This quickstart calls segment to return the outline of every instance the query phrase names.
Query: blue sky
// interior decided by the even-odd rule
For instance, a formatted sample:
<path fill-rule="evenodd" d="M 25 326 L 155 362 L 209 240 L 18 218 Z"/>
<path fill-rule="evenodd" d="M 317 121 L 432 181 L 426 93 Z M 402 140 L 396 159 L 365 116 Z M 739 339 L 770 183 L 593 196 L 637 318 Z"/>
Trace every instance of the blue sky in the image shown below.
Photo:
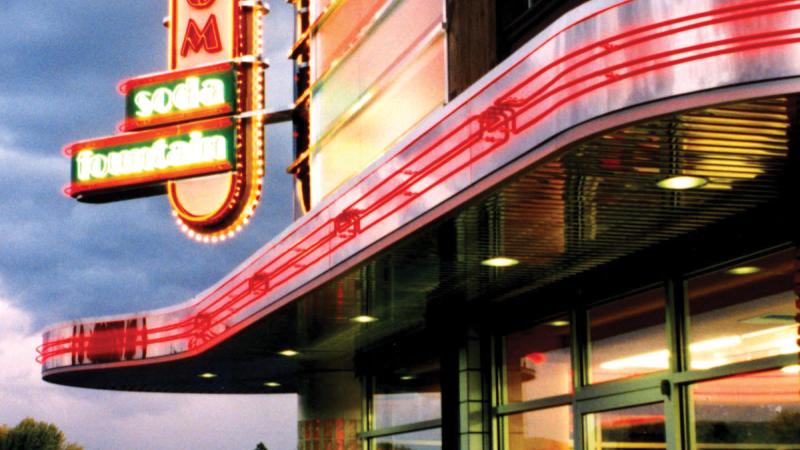
<path fill-rule="evenodd" d="M 84 205 L 62 196 L 61 189 L 68 183 L 69 165 L 60 148 L 73 141 L 113 134 L 124 113 L 123 99 L 115 89 L 120 80 L 166 69 L 166 31 L 160 23 L 167 12 L 167 0 L 74 0 L 67 2 L 31 2 L 27 0 L 4 0 L 0 20 L 0 237 L 0 367 L 12 367 L 0 374 L 0 422 L 12 425 L 28 415 L 57 423 L 74 440 L 90 449 L 164 448 L 252 449 L 261 440 L 272 450 L 288 450 L 295 447 L 295 399 L 291 396 L 200 396 L 103 392 L 52 386 L 41 381 L 33 358 L 40 333 L 47 325 L 76 318 L 130 313 L 182 303 L 212 284 L 288 225 L 291 219 L 291 180 L 284 170 L 291 160 L 290 126 L 283 124 L 267 128 L 266 196 L 250 225 L 234 240 L 215 246 L 200 245 L 185 238 L 174 224 L 165 196 L 103 205 Z M 268 72 L 268 105 L 281 109 L 291 102 L 291 64 L 286 58 L 292 39 L 292 11 L 284 2 L 275 0 L 265 26 L 265 53 L 273 65 Z"/>

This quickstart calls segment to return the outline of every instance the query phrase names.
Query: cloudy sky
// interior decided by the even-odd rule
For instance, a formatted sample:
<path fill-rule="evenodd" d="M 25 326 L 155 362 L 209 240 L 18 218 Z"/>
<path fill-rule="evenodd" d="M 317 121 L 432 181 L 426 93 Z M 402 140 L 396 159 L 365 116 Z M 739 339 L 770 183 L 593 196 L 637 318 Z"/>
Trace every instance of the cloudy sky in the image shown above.
<path fill-rule="evenodd" d="M 61 148 L 69 142 L 113 134 L 124 112 L 123 98 L 115 91 L 119 80 L 166 69 L 166 33 L 160 22 L 167 12 L 167 0 L 85 0 L 57 1 L 3 0 L 0 15 L 0 270 L 0 402 L 0 424 L 14 425 L 27 415 L 58 424 L 72 440 L 92 449 L 252 449 L 261 440 L 272 450 L 288 450 L 295 447 L 295 399 L 291 396 L 204 396 L 105 392 L 53 386 L 41 381 L 34 350 L 46 325 L 77 318 L 136 312 L 181 303 L 215 282 L 285 227 L 291 221 L 291 179 L 283 172 L 291 159 L 290 127 L 282 125 L 268 127 L 266 196 L 250 225 L 234 240 L 218 246 L 199 245 L 184 238 L 172 220 L 165 196 L 104 205 L 83 205 L 61 195 L 69 177 L 69 161 L 61 155 Z M 279 109 L 291 102 L 291 67 L 286 58 L 292 35 L 291 9 L 281 0 L 275 0 L 265 28 L 265 50 L 273 66 L 268 72 L 268 104 Z"/>

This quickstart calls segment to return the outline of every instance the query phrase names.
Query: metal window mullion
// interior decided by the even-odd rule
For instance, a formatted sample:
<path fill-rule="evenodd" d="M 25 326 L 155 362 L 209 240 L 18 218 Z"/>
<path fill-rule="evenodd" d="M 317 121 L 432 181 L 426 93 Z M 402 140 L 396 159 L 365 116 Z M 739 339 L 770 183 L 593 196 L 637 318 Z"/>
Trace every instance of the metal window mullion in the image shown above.
<path fill-rule="evenodd" d="M 491 415 L 490 419 L 492 448 L 497 449 L 506 449 L 507 437 L 503 418 L 499 415 L 498 411 L 501 405 L 506 403 L 507 399 L 505 394 L 507 381 L 505 375 L 505 339 L 493 332 L 489 337 L 489 353 L 486 359 L 490 363 L 488 368 L 490 388 L 489 410 Z"/>
<path fill-rule="evenodd" d="M 590 336 L 588 324 L 588 310 L 582 307 L 574 308 L 570 311 L 571 333 L 571 355 L 573 383 L 574 392 L 578 393 L 584 386 L 588 385 L 589 380 L 590 344 L 589 342 Z"/>
<path fill-rule="evenodd" d="M 687 290 L 687 284 L 684 279 L 679 276 L 674 276 L 667 281 L 667 318 L 670 355 L 670 367 L 673 374 L 684 372 L 689 368 L 689 354 L 688 350 L 689 334 L 689 312 Z M 670 376 L 668 380 L 664 381 L 668 390 L 667 394 L 668 398 L 665 404 L 667 439 L 666 443 L 669 450 L 688 450 L 691 446 L 693 430 L 691 416 L 692 406 L 688 388 L 674 383 L 674 377 Z"/>
<path fill-rule="evenodd" d="M 515 414 L 535 411 L 560 406 L 571 405 L 573 396 L 570 394 L 556 396 L 528 401 L 509 404 L 501 405 L 496 408 L 496 414 L 499 416 L 506 416 Z"/>
<path fill-rule="evenodd" d="M 676 374 L 672 377 L 675 384 L 681 385 L 713 380 L 738 375 L 777 369 L 787 366 L 797 364 L 797 353 L 790 353 L 757 360 L 740 362 L 705 370 L 697 370 Z"/>
<path fill-rule="evenodd" d="M 369 375 L 362 376 L 362 419 L 361 430 L 358 435 L 358 436 L 361 441 L 361 446 L 362 450 L 372 450 L 374 447 L 372 440 L 363 437 L 363 434 L 372 429 L 374 425 L 374 409 L 373 404 L 374 384 L 374 377 Z"/>
<path fill-rule="evenodd" d="M 442 419 L 434 419 L 432 420 L 424 421 L 372 430 L 359 433 L 359 438 L 371 440 L 374 438 L 381 437 L 404 434 L 413 432 L 439 428 L 442 426 Z"/>
<path fill-rule="evenodd" d="M 571 352 L 573 384 L 573 392 L 580 393 L 589 380 L 590 336 L 588 321 L 588 309 L 582 306 L 577 306 L 570 311 L 571 333 Z M 587 442 L 584 433 L 584 418 L 579 412 L 579 403 L 575 395 L 572 399 L 573 435 L 573 446 L 575 450 L 585 450 Z"/>

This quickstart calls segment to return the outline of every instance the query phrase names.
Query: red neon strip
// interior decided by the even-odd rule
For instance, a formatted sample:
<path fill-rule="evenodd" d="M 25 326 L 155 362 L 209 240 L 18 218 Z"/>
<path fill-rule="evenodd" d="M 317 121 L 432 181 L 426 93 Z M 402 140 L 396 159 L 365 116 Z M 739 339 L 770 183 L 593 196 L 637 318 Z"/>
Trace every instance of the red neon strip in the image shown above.
<path fill-rule="evenodd" d="M 742 50 L 740 49 L 733 49 L 723 52 L 714 52 L 717 53 L 726 53 Z M 667 65 L 672 65 L 677 64 L 684 61 L 677 61 L 679 62 L 674 62 Z M 488 155 L 488 151 L 486 151 L 481 154 L 481 157 L 486 155 L 487 153 Z M 331 236 L 327 236 L 325 240 L 323 241 L 327 241 L 330 240 Z M 408 200 L 405 202 L 403 202 L 403 206 L 404 205 L 411 201 L 412 200 Z M 318 261 L 319 257 L 317 260 L 315 260 L 308 265 L 313 265 L 314 263 L 314 262 Z M 430 186 L 426 191 L 434 187 L 435 186 Z M 698 59 L 701 57 L 697 57 L 695 58 L 688 58 L 691 59 Z M 375 222 L 380 222 L 382 218 Z M 320 258 L 323 257 L 327 256 L 326 255 L 322 255 Z M 288 265 L 282 267 L 286 268 Z M 341 243 L 337 248 L 342 245 Z M 449 175 L 448 177 L 445 178 L 449 178 Z M 336 250 L 334 249 L 333 249 L 334 251 Z M 762 45 L 765 46 L 767 45 Z M 760 47 L 762 46 L 757 46 Z M 300 258 L 295 258 L 298 259 Z M 780 44 L 779 42 L 778 44 Z M 607 84 L 606 82 L 605 84 Z M 489 150 L 491 150 L 490 148 Z M 386 217 L 385 215 L 384 217 Z M 283 270 L 285 270 L 284 268 Z"/>
<path fill-rule="evenodd" d="M 210 339 L 201 346 L 206 348 L 230 334 L 230 330 L 237 329 L 236 324 L 225 333 L 214 336 L 210 329 L 251 305 L 267 292 L 274 290 L 292 279 L 307 268 L 328 257 L 355 236 L 344 237 L 337 235 L 332 219 L 328 221 L 261 267 L 261 272 L 280 261 L 284 256 L 292 252 L 298 253 L 273 272 L 267 274 L 273 281 L 275 276 L 295 268 L 286 278 L 270 285 L 264 292 L 245 302 L 234 309 L 229 309 L 253 293 L 248 290 L 240 293 L 209 314 L 212 318 L 200 332 L 211 335 Z M 628 68 L 661 58 L 721 45 L 728 45 L 743 42 L 744 44 L 725 49 L 702 53 L 670 61 L 654 64 L 603 80 L 568 96 L 538 115 L 523 127 L 514 127 L 514 133 L 529 128 L 563 104 L 586 94 L 623 79 L 692 61 L 733 53 L 792 44 L 800 42 L 800 38 L 780 39 L 763 42 L 748 42 L 797 33 L 797 29 L 765 33 L 748 36 L 744 36 L 714 43 L 699 44 L 684 49 L 657 54 L 647 58 L 627 62 L 614 69 Z M 505 141 L 497 141 L 486 148 L 442 177 L 438 178 L 423 190 L 412 193 L 409 188 L 424 178 L 424 174 L 429 174 L 443 166 L 461 153 L 480 141 L 482 132 L 502 130 L 503 122 L 496 122 L 476 133 L 469 134 L 466 139 L 425 167 L 423 171 L 414 172 L 414 175 L 378 199 L 381 204 L 373 203 L 362 219 L 399 197 L 405 200 L 397 205 L 389 212 L 362 228 L 362 232 L 368 230 L 371 226 L 381 222 L 396 211 L 487 155 Z M 227 280 L 223 284 L 199 301 L 198 305 L 211 299 L 200 312 L 209 311 L 226 297 L 213 297 L 232 284 L 244 271 L 258 263 L 257 259 L 286 241 L 288 237 L 298 232 L 308 221 L 277 243 L 270 246 L 242 270 Z M 52 356 L 69 353 L 69 348 L 48 352 L 49 349 L 75 342 L 68 338 L 49 342 L 41 346 L 42 357 L 45 361 Z M 471 122 L 478 120 L 476 115 L 424 150 L 412 162 L 416 162 L 463 129 Z M 192 325 L 193 319 L 188 317 L 180 322 L 159 328 L 145 330 L 149 334 L 160 333 L 164 331 Z M 342 239 L 338 244 L 303 264 L 301 262 L 335 238 Z M 538 96 L 539 100 L 535 99 L 525 102 L 526 107 L 517 112 L 517 116 L 539 104 L 543 96 Z M 323 230 L 328 230 L 307 249 L 300 246 Z M 579 83 L 573 80 L 554 89 L 555 92 L 560 92 Z M 379 189 L 374 189 L 360 197 L 351 207 L 365 200 Z M 241 280 L 231 289 L 238 289 L 246 284 L 247 280 Z M 192 332 L 184 332 L 177 335 L 183 337 L 192 336 Z M 175 340 L 178 336 L 168 336 L 158 340 Z M 396 172 L 394 176 L 403 176 L 405 171 L 401 169 Z M 580 63 L 585 64 L 598 58 L 587 58 Z M 197 347 L 196 351 L 185 352 L 192 354 L 198 353 L 201 347 Z M 228 314 L 220 317 L 220 313 L 227 310 Z M 320 211 L 308 220 L 315 218 L 322 212 Z M 581 82 L 591 78 L 584 76 Z M 701 24 L 696 27 L 708 25 Z"/>
<path fill-rule="evenodd" d="M 179 70 L 149 74 L 129 79 L 122 81 L 118 86 L 118 90 L 121 94 L 126 95 L 133 89 L 142 86 L 152 84 L 159 84 L 164 82 L 177 80 L 183 78 L 213 73 L 225 72 L 236 67 L 231 61 L 224 63 L 219 63 Z"/>
<path fill-rule="evenodd" d="M 233 126 L 233 120 L 227 117 L 210 120 L 178 125 L 133 133 L 105 137 L 77 142 L 67 145 L 63 151 L 65 155 L 72 156 L 79 151 L 88 148 L 102 148 L 139 143 L 157 139 L 164 137 L 176 136 L 189 133 L 193 131 L 205 131 Z"/>

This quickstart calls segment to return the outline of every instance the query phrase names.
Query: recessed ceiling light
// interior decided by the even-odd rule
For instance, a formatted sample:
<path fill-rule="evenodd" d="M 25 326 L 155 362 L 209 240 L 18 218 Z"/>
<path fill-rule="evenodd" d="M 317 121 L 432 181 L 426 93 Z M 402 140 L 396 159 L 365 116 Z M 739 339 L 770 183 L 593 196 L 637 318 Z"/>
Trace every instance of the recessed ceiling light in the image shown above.
<path fill-rule="evenodd" d="M 707 179 L 702 177 L 686 176 L 677 176 L 663 179 L 657 183 L 657 186 L 663 189 L 676 190 L 686 190 L 700 187 L 708 183 Z"/>
<path fill-rule="evenodd" d="M 378 320 L 378 318 L 372 316 L 366 315 L 361 315 L 351 318 L 351 321 L 359 323 L 369 323 L 374 322 Z"/>
<path fill-rule="evenodd" d="M 288 357 L 293 357 L 299 355 L 299 352 L 296 351 L 291 349 L 288 349 L 286 350 L 281 351 L 277 354 Z"/>
<path fill-rule="evenodd" d="M 513 266 L 518 264 L 520 262 L 517 260 L 512 258 L 499 256 L 500 257 L 495 257 L 487 259 L 481 262 L 482 265 L 493 267 L 508 267 Z"/>
<path fill-rule="evenodd" d="M 564 327 L 570 325 L 569 321 L 565 320 L 553 320 L 555 321 L 548 322 L 547 325 L 548 325 L 556 327 Z"/>
<path fill-rule="evenodd" d="M 754 266 L 739 266 L 741 267 L 736 267 L 729 269 L 726 273 L 733 275 L 748 275 L 757 273 L 761 271 L 761 268 Z"/>
<path fill-rule="evenodd" d="M 204 379 L 212 379 L 217 377 L 217 374 L 208 372 L 200 374 L 199 373 L 198 377 Z"/>
<path fill-rule="evenodd" d="M 273 388 L 280 387 L 281 385 L 280 383 L 271 381 L 270 382 L 266 382 L 265 381 L 264 386 Z"/>

